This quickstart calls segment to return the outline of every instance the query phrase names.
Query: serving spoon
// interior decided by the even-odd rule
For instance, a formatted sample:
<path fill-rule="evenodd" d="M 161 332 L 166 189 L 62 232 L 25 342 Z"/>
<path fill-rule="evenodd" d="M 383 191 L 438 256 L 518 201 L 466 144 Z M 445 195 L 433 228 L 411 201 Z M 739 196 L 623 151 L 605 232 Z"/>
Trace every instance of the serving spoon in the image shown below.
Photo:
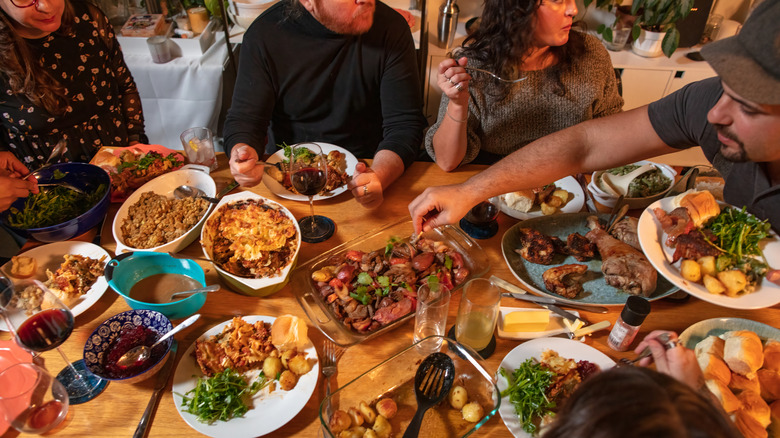
<path fill-rule="evenodd" d="M 168 301 L 173 301 L 174 297 L 178 297 L 181 295 L 190 295 L 200 293 L 204 293 L 215 292 L 220 289 L 220 285 L 212 285 L 190 290 L 172 293 L 170 296 Z"/>
<path fill-rule="evenodd" d="M 128 367 L 144 361 L 149 358 L 154 347 L 185 328 L 189 327 L 193 323 L 200 317 L 200 314 L 195 314 L 174 328 L 158 339 L 155 343 L 150 346 L 141 345 L 134 347 L 126 352 L 117 360 L 117 364 L 121 367 Z"/>
<path fill-rule="evenodd" d="M 204 192 L 200 189 L 196 187 L 187 185 L 182 185 L 173 190 L 174 196 L 178 199 L 182 199 L 190 197 L 197 198 L 201 198 L 206 200 L 211 203 L 215 204 L 219 202 L 219 199 L 212 197 L 206 196 Z"/>
<path fill-rule="evenodd" d="M 51 152 L 49 156 L 45 162 L 42 166 L 32 171 L 29 171 L 25 174 L 20 177 L 20 179 L 26 179 L 29 175 L 53 164 L 54 161 L 67 150 L 67 143 L 65 139 L 60 139 Z"/>
<path fill-rule="evenodd" d="M 417 410 L 413 418 L 409 424 L 403 436 L 405 438 L 412 438 L 418 436 L 422 420 L 426 411 L 433 406 L 439 403 L 449 392 L 454 380 L 455 370 L 454 364 L 451 358 L 445 354 L 440 352 L 429 354 L 418 367 L 414 380 L 415 388 L 415 394 L 417 402 Z"/>

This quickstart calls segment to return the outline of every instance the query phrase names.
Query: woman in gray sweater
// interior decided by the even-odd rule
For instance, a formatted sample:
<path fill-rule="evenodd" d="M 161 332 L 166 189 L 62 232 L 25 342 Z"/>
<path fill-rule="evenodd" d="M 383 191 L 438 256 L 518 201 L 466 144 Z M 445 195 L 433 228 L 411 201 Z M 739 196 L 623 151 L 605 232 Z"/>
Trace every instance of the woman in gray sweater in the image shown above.
<path fill-rule="evenodd" d="M 443 170 L 450 171 L 465 163 L 491 164 L 533 140 L 583 121 L 619 112 L 623 104 L 609 55 L 597 38 L 571 29 L 573 17 L 578 13 L 574 0 L 486 0 L 479 28 L 465 40 L 455 59 L 446 59 L 439 64 L 438 83 L 443 93 L 437 121 L 427 132 L 425 143 L 428 153 Z M 511 79 L 526 78 L 518 83 L 501 82 L 490 76 L 463 67 L 477 67 L 493 72 L 501 77 Z"/>

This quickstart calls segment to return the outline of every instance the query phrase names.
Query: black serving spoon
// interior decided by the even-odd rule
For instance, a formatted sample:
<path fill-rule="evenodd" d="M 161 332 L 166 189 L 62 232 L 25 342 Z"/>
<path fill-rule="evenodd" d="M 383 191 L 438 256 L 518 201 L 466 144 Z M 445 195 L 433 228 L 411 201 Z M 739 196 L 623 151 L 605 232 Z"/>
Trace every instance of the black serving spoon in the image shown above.
<path fill-rule="evenodd" d="M 439 403 L 449 392 L 454 380 L 455 369 L 452 359 L 444 353 L 438 352 L 432 354 L 425 358 L 418 368 L 415 377 L 415 392 L 418 408 L 413 418 L 409 424 L 403 436 L 405 438 L 412 438 L 418 436 L 422 420 L 426 411 L 430 408 Z"/>

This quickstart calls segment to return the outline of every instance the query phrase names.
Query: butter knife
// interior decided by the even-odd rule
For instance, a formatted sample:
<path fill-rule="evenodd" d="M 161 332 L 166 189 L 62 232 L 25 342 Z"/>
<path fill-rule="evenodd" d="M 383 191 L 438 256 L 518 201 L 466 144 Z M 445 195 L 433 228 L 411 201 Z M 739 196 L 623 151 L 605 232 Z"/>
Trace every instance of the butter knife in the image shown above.
<path fill-rule="evenodd" d="M 553 304 L 553 305 L 570 307 L 594 313 L 608 313 L 608 309 L 605 307 L 595 305 L 579 304 L 573 304 L 552 298 L 535 296 L 527 293 L 522 289 L 494 275 L 489 278 L 493 283 L 510 292 L 506 295 L 520 300 L 537 303 L 546 304 Z"/>
<path fill-rule="evenodd" d="M 142 438 L 146 436 L 151 420 L 152 414 L 156 408 L 159 397 L 162 391 L 166 386 L 169 377 L 176 359 L 177 341 L 173 340 L 169 356 L 162 369 L 159 371 L 153 392 L 151 397 L 143 414 L 135 432 L 132 438 Z"/>

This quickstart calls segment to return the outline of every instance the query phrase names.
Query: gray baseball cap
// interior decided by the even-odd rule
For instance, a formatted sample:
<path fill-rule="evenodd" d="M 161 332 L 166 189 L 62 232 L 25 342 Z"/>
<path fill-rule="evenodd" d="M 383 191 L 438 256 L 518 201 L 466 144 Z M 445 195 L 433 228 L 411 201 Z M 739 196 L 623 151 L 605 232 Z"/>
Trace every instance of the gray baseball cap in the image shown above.
<path fill-rule="evenodd" d="M 753 11 L 737 35 L 707 44 L 701 50 L 701 54 L 712 67 L 725 84 L 740 96 L 753 102 L 761 104 L 780 105 L 780 0 L 763 0 Z"/>

